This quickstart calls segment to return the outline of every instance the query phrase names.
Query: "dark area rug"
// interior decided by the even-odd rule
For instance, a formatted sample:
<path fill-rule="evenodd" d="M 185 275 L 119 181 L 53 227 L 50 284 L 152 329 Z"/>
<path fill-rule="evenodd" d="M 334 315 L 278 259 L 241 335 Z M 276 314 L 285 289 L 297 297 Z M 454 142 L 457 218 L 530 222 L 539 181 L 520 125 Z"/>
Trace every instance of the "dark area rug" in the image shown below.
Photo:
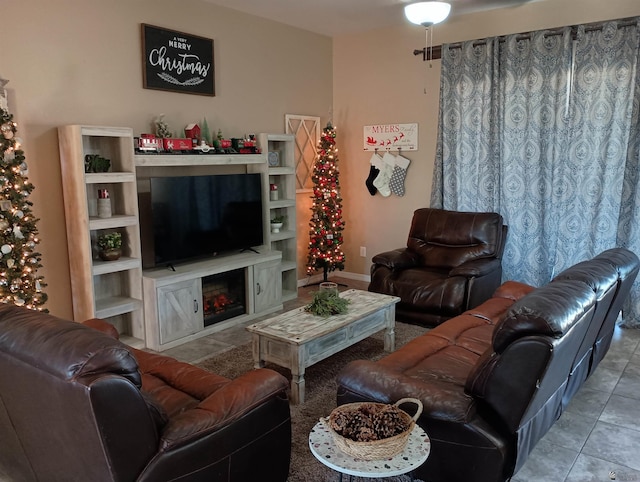
<path fill-rule="evenodd" d="M 383 332 L 381 332 L 306 369 L 305 377 L 306 387 L 304 404 L 291 406 L 292 428 L 292 445 L 291 466 L 288 482 L 319 482 L 339 480 L 339 474 L 320 463 L 311 453 L 308 446 L 308 436 L 311 429 L 321 417 L 327 416 L 336 405 L 336 386 L 335 379 L 340 370 L 352 360 L 364 359 L 375 360 L 382 358 L 386 353 L 383 348 Z M 241 374 L 253 369 L 251 343 L 235 348 L 202 361 L 197 366 L 228 378 L 235 378 Z M 397 322 L 396 329 L 396 349 L 427 331 L 425 328 Z M 290 370 L 268 363 L 267 368 L 277 371 L 291 380 Z M 409 476 L 387 478 L 386 481 L 405 482 L 410 480 Z M 359 482 L 375 482 L 383 479 L 353 478 Z"/>

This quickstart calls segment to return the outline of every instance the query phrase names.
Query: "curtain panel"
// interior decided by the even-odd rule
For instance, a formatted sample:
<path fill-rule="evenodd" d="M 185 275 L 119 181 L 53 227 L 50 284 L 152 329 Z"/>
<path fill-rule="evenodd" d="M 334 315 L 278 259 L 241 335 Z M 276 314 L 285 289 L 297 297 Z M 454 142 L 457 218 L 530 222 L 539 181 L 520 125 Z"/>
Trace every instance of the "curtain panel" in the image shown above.
<path fill-rule="evenodd" d="M 608 22 L 598 27 L 582 26 L 520 34 L 443 46 L 439 122 L 431 206 L 460 211 L 494 211 L 502 214 L 510 228 L 503 261 L 504 278 L 518 280 L 537 286 L 543 285 L 564 269 L 611 247 L 624 246 L 640 255 L 640 27 L 638 19 Z M 623 312 L 623 326 L 640 327 L 640 280 L 636 282 Z"/>

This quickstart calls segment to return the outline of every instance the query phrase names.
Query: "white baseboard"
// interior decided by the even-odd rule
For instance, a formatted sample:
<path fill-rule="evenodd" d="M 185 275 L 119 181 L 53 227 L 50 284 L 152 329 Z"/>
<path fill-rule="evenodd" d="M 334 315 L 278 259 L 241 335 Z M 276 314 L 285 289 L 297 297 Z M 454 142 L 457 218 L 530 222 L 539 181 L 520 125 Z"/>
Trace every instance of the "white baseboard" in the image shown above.
<path fill-rule="evenodd" d="M 328 274 L 328 279 L 337 278 L 341 278 L 350 279 L 367 282 L 371 281 L 370 275 L 361 274 L 342 271 L 335 271 Z M 317 283 L 323 280 L 323 274 L 316 274 L 297 281 L 297 287 L 303 287 L 307 285 Z"/>

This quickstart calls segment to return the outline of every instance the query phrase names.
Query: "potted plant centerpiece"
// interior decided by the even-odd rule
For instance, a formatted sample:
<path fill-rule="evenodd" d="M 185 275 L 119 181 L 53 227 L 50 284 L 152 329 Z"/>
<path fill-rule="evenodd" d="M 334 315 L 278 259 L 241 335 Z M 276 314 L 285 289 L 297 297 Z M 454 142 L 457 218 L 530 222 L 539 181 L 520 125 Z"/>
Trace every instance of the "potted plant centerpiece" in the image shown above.
<path fill-rule="evenodd" d="M 286 217 L 282 215 L 276 215 L 270 220 L 271 225 L 271 229 L 272 233 L 279 233 L 282 227 Z"/>
<path fill-rule="evenodd" d="M 119 232 L 111 232 L 107 233 L 101 234 L 98 237 L 97 242 L 99 250 L 99 257 L 105 261 L 111 261 L 119 259 L 122 253 L 121 249 L 122 245 L 122 234 Z"/>

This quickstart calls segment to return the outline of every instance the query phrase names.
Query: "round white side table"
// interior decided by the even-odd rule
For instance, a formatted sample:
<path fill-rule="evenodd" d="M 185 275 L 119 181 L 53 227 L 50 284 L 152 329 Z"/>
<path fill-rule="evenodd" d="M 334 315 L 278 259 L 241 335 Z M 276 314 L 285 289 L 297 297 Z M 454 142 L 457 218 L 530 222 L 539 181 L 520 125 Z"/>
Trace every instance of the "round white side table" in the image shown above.
<path fill-rule="evenodd" d="M 309 446 L 312 453 L 321 463 L 340 473 L 340 482 L 343 475 L 354 476 L 376 478 L 390 477 L 410 473 L 413 481 L 412 472 L 426 461 L 430 452 L 430 441 L 425 431 L 416 424 L 411 433 L 406 447 L 400 454 L 388 459 L 369 461 L 358 459 L 343 452 L 336 446 L 333 438 L 324 421 L 320 420 L 312 429 L 309 436 Z"/>

